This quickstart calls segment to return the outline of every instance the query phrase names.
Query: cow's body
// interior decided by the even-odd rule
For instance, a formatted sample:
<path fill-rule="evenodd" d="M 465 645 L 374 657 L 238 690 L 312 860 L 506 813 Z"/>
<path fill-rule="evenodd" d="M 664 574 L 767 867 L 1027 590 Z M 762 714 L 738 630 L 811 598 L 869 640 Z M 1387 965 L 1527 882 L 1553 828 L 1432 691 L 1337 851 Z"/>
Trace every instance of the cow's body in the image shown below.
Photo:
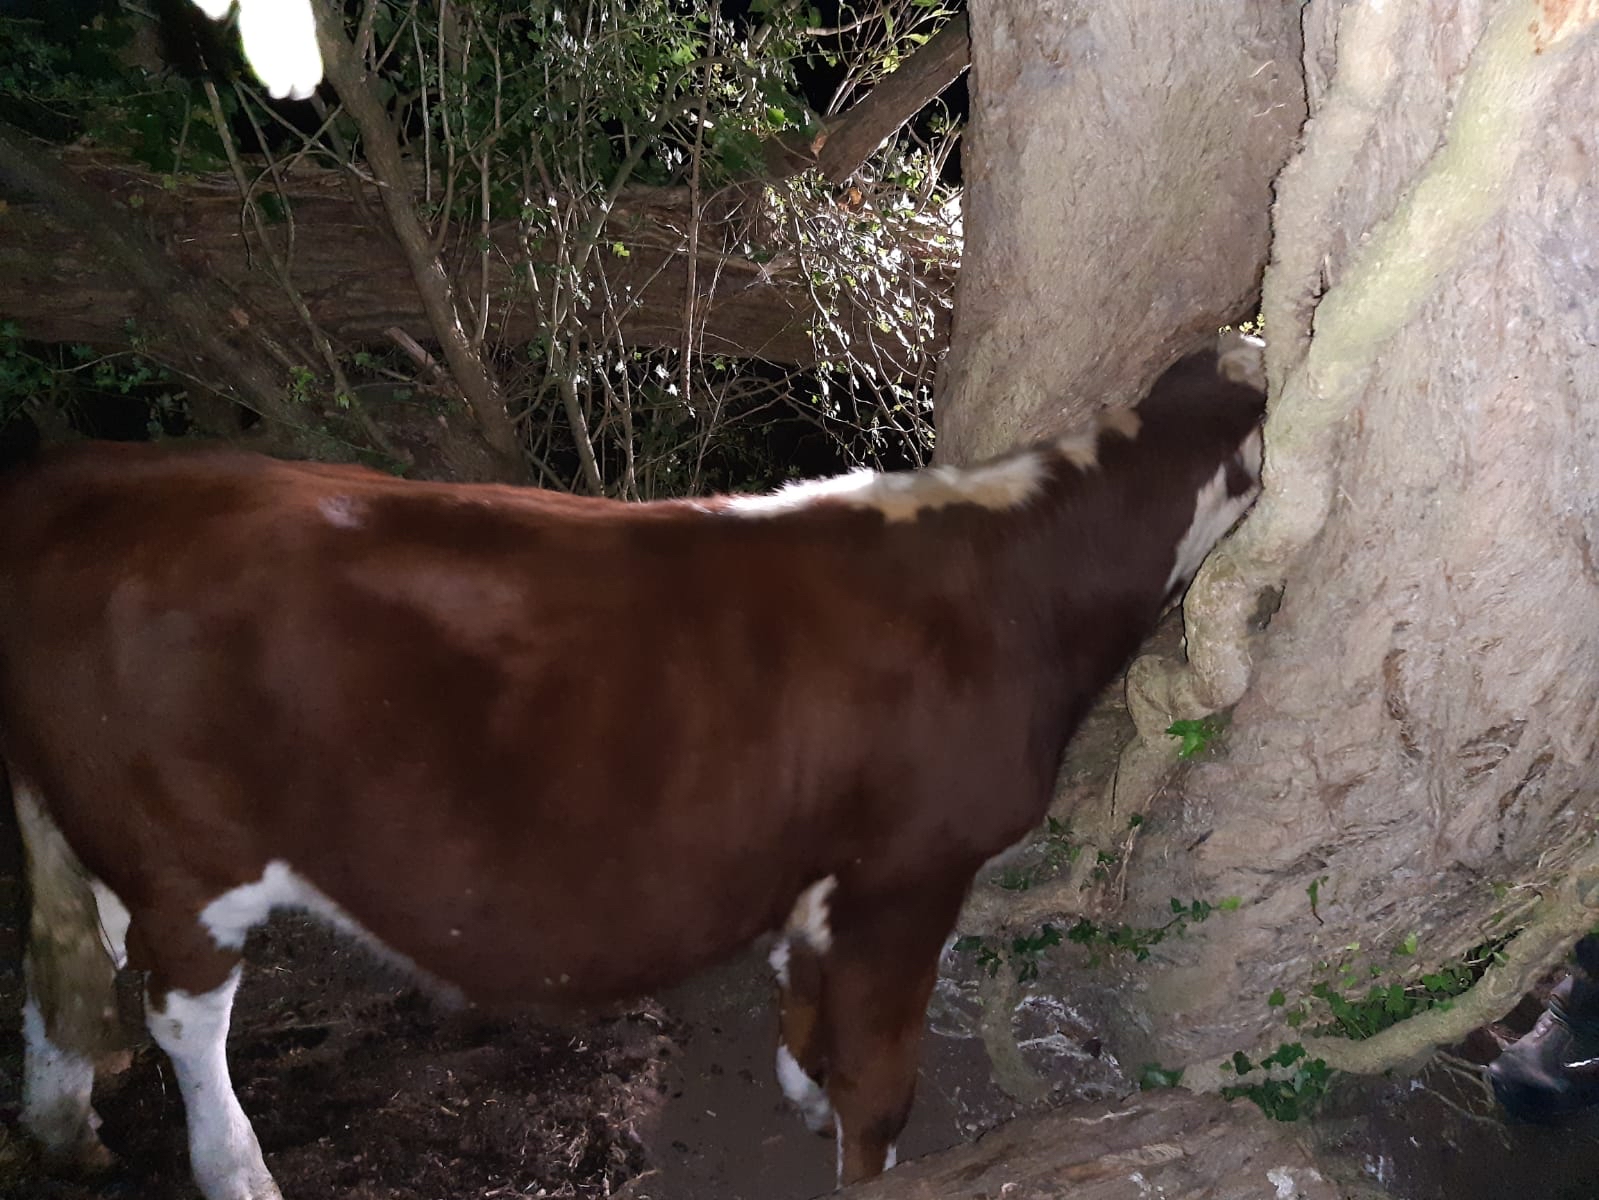
<path fill-rule="evenodd" d="M 909 1107 L 917 1039 L 939 951 L 976 869 L 1040 820 L 1067 735 L 1257 487 L 1259 396 L 1190 363 L 1128 419 L 976 469 L 854 479 L 762 498 L 630 505 L 518 489 L 410 483 L 355 469 L 288 464 L 236 453 L 87 445 L 0 478 L 0 737 L 36 866 L 59 837 L 126 912 L 128 962 L 146 972 L 151 1026 L 184 1084 L 196 1176 L 211 1200 L 277 1195 L 227 1083 L 222 1047 L 244 933 L 275 906 L 301 906 L 357 929 L 469 998 L 591 1001 L 632 995 L 679 979 L 780 927 L 784 1088 L 819 1128 L 838 1111 L 841 1175 L 852 1180 L 881 1170 Z M 58 1150 L 83 1153 L 95 1145 L 80 1052 L 42 1002 L 30 1000 L 28 1123 Z M 54 936 L 36 914 L 29 996 L 60 993 L 43 947 Z M 77 1054 L 73 1086 L 52 1082 Z"/>

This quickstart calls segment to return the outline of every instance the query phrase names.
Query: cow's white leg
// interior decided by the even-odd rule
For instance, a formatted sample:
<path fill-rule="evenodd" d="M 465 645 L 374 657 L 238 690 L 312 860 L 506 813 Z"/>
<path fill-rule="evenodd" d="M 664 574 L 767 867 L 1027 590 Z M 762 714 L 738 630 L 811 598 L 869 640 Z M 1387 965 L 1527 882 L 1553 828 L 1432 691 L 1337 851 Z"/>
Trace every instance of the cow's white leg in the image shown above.
<path fill-rule="evenodd" d="M 236 966 L 222 986 L 196 995 L 177 988 L 160 998 L 147 997 L 147 1023 L 154 1039 L 172 1060 L 185 1106 L 192 1172 L 206 1200 L 281 1200 L 281 1195 L 264 1163 L 255 1134 L 233 1091 L 226 1060 L 226 1043 L 232 1003 L 242 969 Z"/>

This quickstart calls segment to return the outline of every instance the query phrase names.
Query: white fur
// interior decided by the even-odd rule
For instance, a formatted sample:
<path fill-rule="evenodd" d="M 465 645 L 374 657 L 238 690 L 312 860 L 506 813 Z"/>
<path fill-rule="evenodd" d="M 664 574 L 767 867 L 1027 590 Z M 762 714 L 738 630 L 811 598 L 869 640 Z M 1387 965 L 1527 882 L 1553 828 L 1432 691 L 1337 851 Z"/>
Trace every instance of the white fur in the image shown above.
<path fill-rule="evenodd" d="M 1166 584 L 1167 591 L 1190 580 L 1217 541 L 1247 510 L 1258 495 L 1262 444 L 1260 431 L 1256 428 L 1239 449 L 1239 456 L 1255 484 L 1238 496 L 1228 496 L 1228 464 L 1224 464 L 1200 490 L 1196 498 L 1194 516 L 1176 551 L 1174 564 Z"/>
<path fill-rule="evenodd" d="M 376 941 L 328 897 L 296 873 L 282 859 L 267 863 L 260 881 L 239 886 L 219 895 L 202 909 L 199 918 L 220 949 L 242 950 L 249 930 L 265 921 L 273 911 L 280 909 L 300 910 L 321 918 L 342 931 L 372 943 Z"/>
<path fill-rule="evenodd" d="M 317 508 L 329 524 L 337 528 L 352 529 L 358 528 L 362 525 L 361 503 L 350 496 L 339 495 L 322 497 L 317 503 Z"/>
<path fill-rule="evenodd" d="M 226 1043 L 232 1003 L 242 970 L 236 966 L 222 985 L 198 996 L 177 988 L 160 998 L 147 996 L 147 1024 L 154 1040 L 171 1059 L 185 1106 L 192 1173 L 206 1200 L 283 1200 L 264 1163 L 256 1137 L 234 1093 L 226 1061 Z"/>
<path fill-rule="evenodd" d="M 959 504 L 971 504 L 995 510 L 1018 508 L 1037 495 L 1045 478 L 1045 465 L 1039 454 L 1028 452 L 995 462 L 967 468 L 940 466 L 920 470 L 882 474 L 866 469 L 831 478 L 793 483 L 769 495 L 731 497 L 728 506 L 734 512 L 756 516 L 770 516 L 802 510 L 821 500 L 838 500 L 853 508 L 876 509 L 890 522 L 914 520 L 921 512 Z"/>
<path fill-rule="evenodd" d="M 813 884 L 803 892 L 795 902 L 785 927 L 785 932 L 791 937 L 800 938 L 818 954 L 824 954 L 830 949 L 832 936 L 829 921 L 829 900 L 837 885 L 837 877 L 830 875 Z M 787 952 L 785 947 L 785 974 Z"/>
<path fill-rule="evenodd" d="M 239 0 L 239 32 L 246 59 L 273 97 L 303 100 L 310 97 L 323 76 L 323 64 L 317 41 L 314 17 L 310 0 Z M 222 19 L 232 6 L 233 0 L 193 0 L 212 19 Z"/>
<path fill-rule="evenodd" d="M 825 1091 L 803 1069 L 785 1044 L 780 1043 L 777 1050 L 776 1074 L 784 1094 L 800 1113 L 806 1125 L 812 1132 L 823 1133 L 833 1122 L 833 1110 Z"/>
<path fill-rule="evenodd" d="M 788 937 L 781 937 L 768 954 L 768 963 L 773 971 L 780 988 L 787 989 L 790 981 L 789 966 L 791 951 Z"/>
<path fill-rule="evenodd" d="M 45 1022 L 30 988 L 23 1010 L 24 1063 L 22 1124 L 28 1132 L 50 1151 L 64 1154 L 98 1142 L 94 1130 L 98 1122 L 91 1107 L 94 1061 L 56 1046 L 47 1035 Z"/>
<path fill-rule="evenodd" d="M 892 1170 L 897 1164 L 897 1143 L 890 1143 L 886 1153 L 884 1165 L 884 1171 Z"/>
<path fill-rule="evenodd" d="M 114 965 L 119 970 L 126 965 L 126 938 L 131 919 L 129 912 L 118 896 L 97 879 L 90 882 L 98 912 L 101 941 Z"/>

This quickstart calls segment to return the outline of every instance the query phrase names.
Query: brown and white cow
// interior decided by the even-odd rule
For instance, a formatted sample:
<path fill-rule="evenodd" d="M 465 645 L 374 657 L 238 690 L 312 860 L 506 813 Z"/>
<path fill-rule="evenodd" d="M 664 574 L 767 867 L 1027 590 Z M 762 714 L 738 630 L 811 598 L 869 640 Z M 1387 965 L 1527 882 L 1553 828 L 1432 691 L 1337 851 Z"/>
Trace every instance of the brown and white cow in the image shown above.
<path fill-rule="evenodd" d="M 842 1182 L 883 1171 L 911 1105 L 918 1042 L 937 961 L 975 871 L 1041 820 L 1067 736 L 1258 490 L 1262 398 L 1200 358 L 1180 363 L 1135 410 L 1106 415 L 1094 429 L 970 468 L 852 475 L 760 496 L 631 505 L 517 488 L 405 482 L 361 469 L 289 463 L 226 450 L 90 444 L 47 455 L 0 478 L 0 741 L 27 840 L 36 904 L 29 951 L 24 1123 L 48 1148 L 72 1158 L 103 1156 L 90 1104 L 95 1028 L 109 1004 L 107 954 L 144 973 L 148 1027 L 173 1064 L 186 1106 L 193 1173 L 209 1200 L 262 1200 L 279 1195 L 229 1080 L 224 1047 L 246 932 L 277 909 L 303 909 L 372 941 L 473 1000 L 607 1001 L 668 985 L 777 929 L 782 1086 L 815 1128 L 835 1131 Z"/>

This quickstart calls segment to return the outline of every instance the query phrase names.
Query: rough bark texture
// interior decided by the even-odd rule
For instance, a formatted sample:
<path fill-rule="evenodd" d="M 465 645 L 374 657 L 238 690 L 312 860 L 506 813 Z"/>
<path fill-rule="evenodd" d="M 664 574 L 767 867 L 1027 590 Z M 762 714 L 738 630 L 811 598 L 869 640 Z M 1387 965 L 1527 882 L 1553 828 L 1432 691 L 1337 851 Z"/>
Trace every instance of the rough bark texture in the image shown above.
<path fill-rule="evenodd" d="M 1135 398 L 1165 366 L 1228 320 L 1249 313 L 1267 254 L 1270 183 L 1286 160 L 1304 117 L 1297 5 L 1272 0 L 1202 0 L 1176 5 L 1154 0 L 1085 4 L 1070 0 L 973 0 L 972 13 L 973 111 L 963 155 L 968 236 L 958 299 L 958 329 L 940 388 L 940 456 L 966 462 L 1059 427 L 1089 411 Z"/>
<path fill-rule="evenodd" d="M 1306 1200 L 1343 1200 L 1354 1195 L 1324 1178 L 1288 1127 L 1268 1120 L 1250 1104 L 1228 1105 L 1216 1099 L 1166 1092 L 1141 1095 L 1108 1112 L 1102 1104 L 1068 1106 L 1040 1118 L 1012 1121 L 972 1144 L 905 1164 L 872 1183 L 842 1192 L 848 1200 L 1041 1200 L 1146 1200 L 1151 1196 L 1204 1197 L 1208 1200 L 1258 1200 L 1272 1196 Z"/>
<path fill-rule="evenodd" d="M 77 230 L 76 262 L 89 263 L 118 282 L 117 305 L 99 310 L 92 295 L 73 298 L 80 311 L 89 308 L 103 325 L 117 329 L 110 341 L 127 341 L 131 321 L 156 354 L 242 406 L 270 419 L 286 436 L 285 449 L 305 420 L 288 402 L 285 385 L 293 358 L 272 355 L 242 311 L 234 307 L 218 319 L 221 296 L 177 267 L 89 181 L 64 168 L 52 153 L 20 131 L 0 124 L 0 195 L 7 199 L 0 216 L 0 229 L 15 237 L 16 256 L 26 263 L 44 251 L 32 229 L 18 224 L 13 215 L 33 205 L 57 213 L 59 221 Z M 0 275 L 15 292 L 9 301 L 0 297 L 0 314 L 25 321 L 37 302 L 59 298 L 31 289 L 39 283 L 24 270 L 8 270 L 7 255 L 0 255 Z M 212 414 L 203 397 L 196 397 L 196 419 Z M 226 424 L 220 420 L 211 424 L 214 432 Z"/>
<path fill-rule="evenodd" d="M 345 345 L 385 345 L 391 327 L 425 343 L 434 339 L 405 259 L 391 236 L 370 221 L 377 191 L 344 173 L 301 167 L 288 177 L 287 194 L 294 221 L 270 227 L 317 322 Z M 44 206 L 12 193 L 0 229 L 0 312 L 21 321 L 28 336 L 41 340 L 120 344 L 126 339 L 125 318 L 137 299 L 129 281 L 99 254 L 89 231 L 62 221 Z M 179 264 L 217 280 L 237 296 L 257 321 L 296 337 L 298 320 L 280 286 L 254 257 L 260 251 L 240 221 L 238 189 L 225 176 L 202 177 L 166 190 L 159 176 L 131 165 L 70 151 L 58 155 L 68 170 L 125 207 L 132 201 L 137 216 Z M 792 260 L 762 264 L 719 251 L 720 240 L 702 234 L 695 332 L 705 353 L 724 353 L 798 366 L 814 364 L 819 356 L 809 330 L 816 307 L 803 272 Z M 630 297 L 621 330 L 633 345 L 674 348 L 680 344 L 689 259 L 684 250 L 689 217 L 687 192 L 661 189 L 624 194 L 607 224 L 605 239 L 628 247 L 628 258 L 612 256 L 605 266 L 612 293 Z M 497 302 L 488 326 L 494 336 L 513 343 L 537 340 L 541 332 L 533 306 L 519 302 L 516 263 L 524 250 L 514 223 L 492 227 L 488 290 Z M 921 282 L 937 295 L 949 294 L 958 264 L 954 251 L 931 244 L 915 250 Z M 481 256 L 464 236 L 441 254 L 461 295 L 479 294 Z M 846 308 L 852 338 L 865 345 L 877 334 L 862 314 Z M 883 356 L 892 361 L 898 341 L 880 336 Z M 947 330 L 946 312 L 935 309 L 939 330 Z"/>
<path fill-rule="evenodd" d="M 1368 959 L 1387 982 L 1449 958 L 1533 913 L 1534 925 L 1505 973 L 1484 982 L 1484 1001 L 1511 996 L 1598 916 L 1591 849 L 1599 766 L 1599 288 L 1599 38 L 1587 35 L 1593 4 L 1435 0 L 1415 6 L 1348 0 L 1305 10 L 1312 117 L 1302 152 L 1279 183 L 1276 250 L 1265 293 L 1272 400 L 1267 429 L 1267 496 L 1240 533 L 1206 568 L 1188 601 L 1190 672 L 1167 674 L 1177 716 L 1237 702 L 1225 758 L 1193 771 L 1178 803 L 1158 804 L 1132 873 L 1131 919 L 1177 895 L 1244 897 L 1244 909 L 1165 946 L 1146 1001 L 1154 1019 L 1152 1057 L 1200 1064 L 1296 1034 L 1274 1028 L 1268 993 L 1281 986 L 1291 1004 L 1336 961 Z M 1387 1046 L 1387 1061 L 1459 1033 L 1445 1020 Z M 1262 634 L 1250 622 L 1279 586 L 1283 602 Z M 1418 955 L 1396 959 L 1390 951 L 1414 933 Z M 1352 1053 L 1348 1065 L 1373 1070 L 1386 1062 Z"/>

